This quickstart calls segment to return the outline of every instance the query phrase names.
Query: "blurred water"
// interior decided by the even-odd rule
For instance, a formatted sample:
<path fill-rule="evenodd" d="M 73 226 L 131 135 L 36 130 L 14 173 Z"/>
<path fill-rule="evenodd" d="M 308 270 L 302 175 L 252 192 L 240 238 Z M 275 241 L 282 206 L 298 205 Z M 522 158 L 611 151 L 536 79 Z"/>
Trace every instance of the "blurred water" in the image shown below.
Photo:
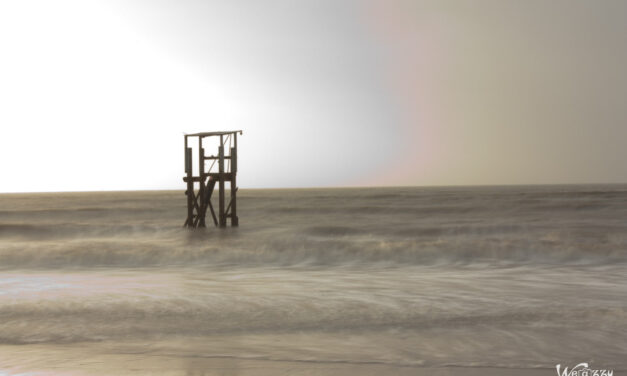
<path fill-rule="evenodd" d="M 190 231 L 181 228 L 186 211 L 182 192 L 127 192 L 0 195 L 0 372 L 50 371 L 57 362 L 114 353 L 130 362 L 161 359 L 222 358 L 349 364 L 379 364 L 409 367 L 463 367 L 554 368 L 557 363 L 574 365 L 587 360 L 601 368 L 627 369 L 627 273 L 627 186 L 606 186 L 342 189 L 310 190 L 242 190 L 239 203 L 241 227 Z M 99 369 L 96 362 L 89 366 L 72 365 L 70 371 L 89 375 Z"/>

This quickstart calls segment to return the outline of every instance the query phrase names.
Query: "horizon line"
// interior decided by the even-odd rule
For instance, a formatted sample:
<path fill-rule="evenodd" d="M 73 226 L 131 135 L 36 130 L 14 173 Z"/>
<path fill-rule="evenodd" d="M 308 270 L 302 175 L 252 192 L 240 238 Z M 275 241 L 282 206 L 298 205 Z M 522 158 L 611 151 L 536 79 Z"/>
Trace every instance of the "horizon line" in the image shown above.
<path fill-rule="evenodd" d="M 365 186 L 353 185 L 337 186 L 281 187 L 252 187 L 244 188 L 238 187 L 238 189 L 249 190 L 297 190 L 320 189 L 379 189 L 410 188 L 457 188 L 490 187 L 510 187 L 571 186 L 597 186 L 620 185 L 627 185 L 627 182 L 606 182 L 604 183 L 524 183 L 520 184 L 512 183 L 488 184 L 458 184 L 428 185 L 371 185 Z M 28 191 L 14 191 L 0 192 L 0 195 L 21 194 L 37 194 L 60 193 L 99 193 L 132 192 L 155 192 L 178 191 L 185 191 L 185 188 L 158 188 L 156 189 L 122 189 L 100 190 L 74 190 Z"/>

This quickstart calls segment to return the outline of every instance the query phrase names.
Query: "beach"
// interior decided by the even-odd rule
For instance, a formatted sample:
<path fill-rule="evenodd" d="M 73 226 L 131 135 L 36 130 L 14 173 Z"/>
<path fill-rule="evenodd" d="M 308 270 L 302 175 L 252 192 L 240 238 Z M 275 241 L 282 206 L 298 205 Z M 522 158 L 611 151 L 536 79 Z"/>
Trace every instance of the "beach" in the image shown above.
<path fill-rule="evenodd" d="M 546 186 L 241 190 L 239 228 L 189 230 L 182 228 L 185 217 L 185 195 L 180 191 L 0 194 L 0 375 L 99 375 L 103 374 L 226 375 L 379 375 L 555 375 L 557 363 L 571 368 L 586 361 L 592 369 L 612 369 L 618 376 L 626 370 L 627 246 L 627 186 Z"/>

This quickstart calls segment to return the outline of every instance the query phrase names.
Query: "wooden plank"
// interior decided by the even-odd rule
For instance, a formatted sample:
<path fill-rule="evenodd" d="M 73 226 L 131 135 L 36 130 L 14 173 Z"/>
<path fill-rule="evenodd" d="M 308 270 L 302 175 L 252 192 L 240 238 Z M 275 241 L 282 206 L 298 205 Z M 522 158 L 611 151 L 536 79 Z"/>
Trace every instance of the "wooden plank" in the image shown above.
<path fill-rule="evenodd" d="M 219 161 L 219 174 L 218 178 L 219 188 L 219 216 L 218 214 L 219 222 L 219 227 L 226 227 L 225 208 L 225 191 L 224 160 L 224 149 L 223 142 L 224 144 L 223 136 L 220 136 L 220 141 L 219 154 L 220 158 Z"/>
<path fill-rule="evenodd" d="M 222 136 L 226 135 L 239 133 L 240 135 L 243 134 L 243 130 L 237 130 L 233 131 L 228 131 L 208 132 L 202 132 L 191 134 L 184 135 L 187 137 L 203 137 L 218 136 Z"/>
<path fill-rule="evenodd" d="M 220 158 L 219 156 L 215 156 L 211 155 L 211 156 L 204 157 L 205 160 L 219 160 Z M 223 158 L 226 160 L 231 159 L 231 156 L 224 156 Z"/>
<path fill-rule="evenodd" d="M 217 220 L 215 212 L 213 207 L 210 201 L 209 201 L 208 205 L 214 222 L 214 224 L 217 228 L 218 224 L 218 220 Z"/>
<path fill-rule="evenodd" d="M 233 147 L 231 150 L 231 158 L 232 156 L 231 165 L 231 175 L 230 179 L 231 195 L 231 209 L 230 213 L 231 221 L 231 226 L 239 226 L 239 219 L 237 215 L 237 193 L 238 189 L 236 180 L 237 168 L 237 132 L 233 136 Z"/>

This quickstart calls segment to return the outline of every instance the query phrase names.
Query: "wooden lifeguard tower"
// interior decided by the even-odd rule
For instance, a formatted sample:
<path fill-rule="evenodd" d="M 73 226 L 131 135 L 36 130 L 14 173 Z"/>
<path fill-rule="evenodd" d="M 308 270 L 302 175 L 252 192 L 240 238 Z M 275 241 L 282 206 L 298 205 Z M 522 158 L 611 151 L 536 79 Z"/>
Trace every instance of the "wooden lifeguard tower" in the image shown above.
<path fill-rule="evenodd" d="M 205 132 L 185 135 L 185 171 L 186 175 L 183 179 L 187 184 L 187 218 L 183 226 L 193 228 L 206 227 L 205 218 L 208 207 L 216 227 L 227 227 L 227 218 L 231 219 L 231 226 L 238 226 L 236 195 L 237 191 L 236 177 L 237 169 L 237 134 L 242 135 L 242 130 L 236 131 L 214 132 Z M 217 183 L 218 187 L 218 210 L 217 217 L 211 200 L 212 194 Z M 205 155 L 205 149 L 212 141 L 214 145 L 218 139 L 216 155 Z M 190 139 L 195 137 L 199 140 L 196 150 L 198 165 L 194 168 L 193 158 L 194 150 Z M 225 184 L 227 181 L 230 185 L 230 200 L 226 206 Z M 211 161 L 207 170 L 205 161 Z"/>

